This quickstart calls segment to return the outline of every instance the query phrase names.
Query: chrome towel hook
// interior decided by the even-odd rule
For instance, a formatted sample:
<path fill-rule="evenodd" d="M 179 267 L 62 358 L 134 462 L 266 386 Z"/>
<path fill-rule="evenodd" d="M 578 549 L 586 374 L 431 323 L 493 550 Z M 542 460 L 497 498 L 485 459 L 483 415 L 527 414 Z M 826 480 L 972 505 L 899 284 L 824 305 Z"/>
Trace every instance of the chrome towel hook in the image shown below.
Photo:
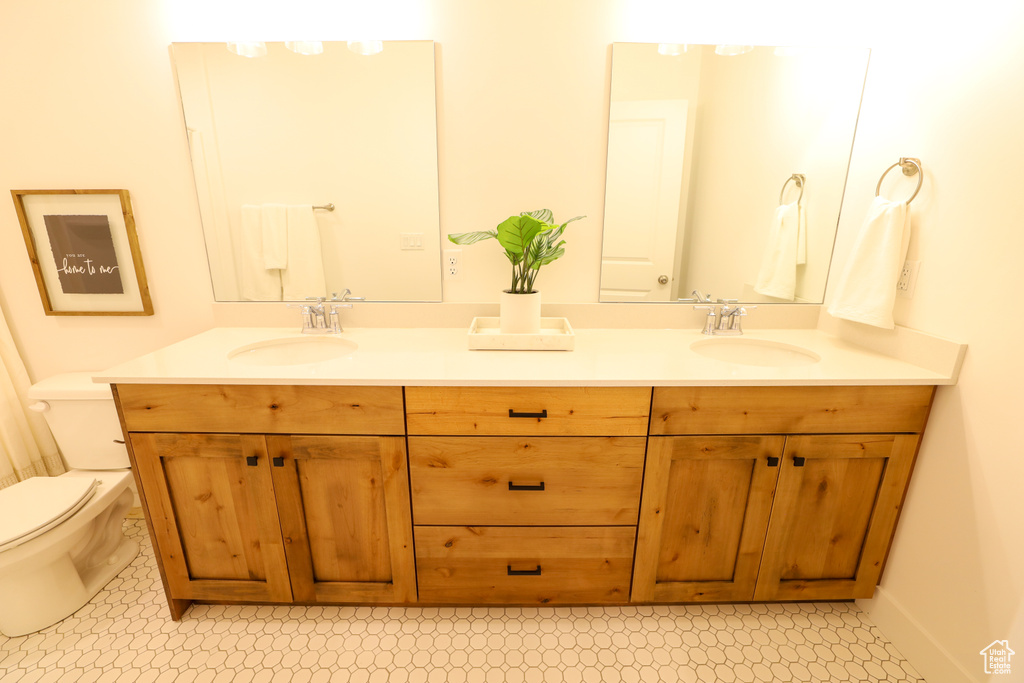
<path fill-rule="evenodd" d="M 903 174 L 908 177 L 918 175 L 918 183 L 916 188 L 912 194 L 906 201 L 907 205 L 916 197 L 922 186 L 923 182 L 923 169 L 919 158 L 901 157 L 900 160 L 889 167 L 884 171 L 876 186 L 875 197 L 880 196 L 880 189 L 883 181 L 888 172 L 897 167 L 901 167 Z"/>

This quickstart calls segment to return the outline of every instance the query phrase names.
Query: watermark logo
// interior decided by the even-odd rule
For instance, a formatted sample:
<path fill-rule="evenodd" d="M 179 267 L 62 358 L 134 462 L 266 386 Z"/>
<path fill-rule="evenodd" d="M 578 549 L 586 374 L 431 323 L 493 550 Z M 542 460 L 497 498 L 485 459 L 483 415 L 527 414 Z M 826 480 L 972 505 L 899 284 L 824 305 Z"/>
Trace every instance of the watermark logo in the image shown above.
<path fill-rule="evenodd" d="M 1009 646 L 1008 640 L 996 640 L 980 651 L 984 659 L 984 671 L 986 674 L 1005 675 L 1011 674 L 1011 658 L 1015 653 Z"/>

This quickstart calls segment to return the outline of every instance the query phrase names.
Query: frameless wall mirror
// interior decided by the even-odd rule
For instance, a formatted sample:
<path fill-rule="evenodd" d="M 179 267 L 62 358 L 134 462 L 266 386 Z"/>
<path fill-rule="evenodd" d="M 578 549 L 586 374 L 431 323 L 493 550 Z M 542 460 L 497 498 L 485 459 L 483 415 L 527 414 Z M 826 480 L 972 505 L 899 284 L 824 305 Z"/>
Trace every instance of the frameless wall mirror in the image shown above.
<path fill-rule="evenodd" d="M 434 42 L 430 41 L 387 41 L 370 50 L 343 42 L 257 44 L 259 50 L 229 49 L 225 43 L 174 43 L 171 48 L 178 80 L 216 301 L 302 299 L 346 290 L 370 300 L 438 301 L 441 297 Z"/>
<path fill-rule="evenodd" d="M 858 48 L 806 48 L 618 43 L 613 45 L 606 197 L 601 276 L 601 301 L 674 301 L 691 298 L 691 291 L 743 302 L 822 302 L 870 53 Z"/>

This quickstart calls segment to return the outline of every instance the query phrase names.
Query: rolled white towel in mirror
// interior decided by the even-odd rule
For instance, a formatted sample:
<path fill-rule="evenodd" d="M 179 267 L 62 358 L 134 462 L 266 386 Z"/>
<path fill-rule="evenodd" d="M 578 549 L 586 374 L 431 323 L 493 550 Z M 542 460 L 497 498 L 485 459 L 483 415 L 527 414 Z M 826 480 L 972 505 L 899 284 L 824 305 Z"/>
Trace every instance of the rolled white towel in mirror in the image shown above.
<path fill-rule="evenodd" d="M 763 295 L 792 301 L 795 297 L 797 266 L 806 263 L 806 221 L 804 209 L 798 202 L 778 206 L 774 213 L 768 238 L 754 290 Z"/>
<path fill-rule="evenodd" d="M 906 257 L 911 232 L 907 202 L 894 202 L 883 197 L 876 197 L 872 203 L 839 279 L 827 310 L 833 316 L 888 329 L 894 329 L 893 309 L 895 302 L 897 282 Z"/>

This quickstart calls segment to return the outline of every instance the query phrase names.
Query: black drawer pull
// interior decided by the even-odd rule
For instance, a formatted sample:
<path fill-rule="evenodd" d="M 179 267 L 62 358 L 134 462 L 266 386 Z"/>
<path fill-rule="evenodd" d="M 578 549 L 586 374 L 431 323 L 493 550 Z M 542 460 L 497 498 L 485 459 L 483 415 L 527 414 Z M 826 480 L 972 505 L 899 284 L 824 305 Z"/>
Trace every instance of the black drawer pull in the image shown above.
<path fill-rule="evenodd" d="M 538 413 L 536 412 L 517 412 L 512 409 L 509 409 L 509 418 L 547 418 L 547 410 L 545 409 Z"/>
<path fill-rule="evenodd" d="M 779 466 L 780 461 L 779 457 L 769 456 L 767 458 L 767 463 L 768 467 L 775 467 Z"/>
<path fill-rule="evenodd" d="M 247 466 L 253 467 L 258 465 L 258 456 L 256 455 L 246 456 Z"/>
<path fill-rule="evenodd" d="M 529 570 L 516 570 L 512 569 L 511 565 L 507 565 L 507 576 L 540 576 L 542 572 L 541 566 L 537 565 L 535 569 Z"/>
<path fill-rule="evenodd" d="M 126 442 L 124 440 L 114 439 L 113 442 L 118 444 L 125 445 Z"/>
<path fill-rule="evenodd" d="M 793 463 L 795 467 L 803 467 L 805 464 L 805 458 L 798 456 L 793 456 Z"/>
<path fill-rule="evenodd" d="M 272 462 L 274 467 L 284 467 L 284 456 L 273 457 Z"/>
<path fill-rule="evenodd" d="M 521 485 L 515 484 L 511 481 L 508 482 L 508 491 L 545 491 L 545 484 L 542 480 L 538 485 Z"/>

